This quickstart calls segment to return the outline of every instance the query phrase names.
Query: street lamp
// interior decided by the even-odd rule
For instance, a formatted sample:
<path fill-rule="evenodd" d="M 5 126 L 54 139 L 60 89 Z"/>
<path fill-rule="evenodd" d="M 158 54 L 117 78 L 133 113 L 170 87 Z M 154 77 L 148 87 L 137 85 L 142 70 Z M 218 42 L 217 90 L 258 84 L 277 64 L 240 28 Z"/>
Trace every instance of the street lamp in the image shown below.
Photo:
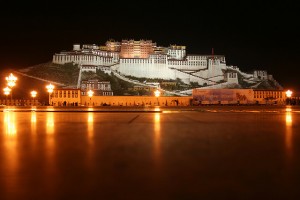
<path fill-rule="evenodd" d="M 7 96 L 10 94 L 11 90 L 9 87 L 7 87 L 3 89 L 4 93 L 5 96 L 6 94 L 6 105 L 7 103 Z"/>
<path fill-rule="evenodd" d="M 11 72 L 10 75 L 7 77 L 6 78 L 7 83 L 9 88 L 12 88 L 16 85 L 17 77 L 15 77 Z M 12 99 L 12 89 L 10 95 L 11 93 L 11 101 Z"/>
<path fill-rule="evenodd" d="M 10 94 L 11 89 L 8 87 L 7 87 L 3 89 L 4 93 L 6 96 Z"/>
<path fill-rule="evenodd" d="M 90 101 L 91 101 L 91 97 L 93 96 L 94 92 L 91 90 L 90 90 L 87 92 L 89 97 L 90 97 Z M 91 103 L 92 102 L 90 102 L 90 103 Z"/>
<path fill-rule="evenodd" d="M 33 106 L 34 104 L 34 99 L 37 95 L 37 92 L 35 91 L 31 91 L 31 95 L 33 99 Z"/>
<path fill-rule="evenodd" d="M 157 99 L 157 105 L 159 105 L 158 97 L 160 96 L 161 92 L 159 90 L 155 90 L 155 92 L 154 93 Z"/>
<path fill-rule="evenodd" d="M 286 91 L 286 95 L 289 99 L 291 97 L 293 92 L 289 90 Z"/>
<path fill-rule="evenodd" d="M 284 93 L 286 93 L 287 100 L 287 104 L 290 104 L 291 103 L 291 99 L 290 99 L 292 95 L 293 92 L 289 90 L 288 90 Z"/>
<path fill-rule="evenodd" d="M 47 90 L 49 94 L 49 105 L 51 105 L 51 95 L 54 89 L 54 84 L 53 86 L 50 82 L 50 84 L 46 86 Z"/>

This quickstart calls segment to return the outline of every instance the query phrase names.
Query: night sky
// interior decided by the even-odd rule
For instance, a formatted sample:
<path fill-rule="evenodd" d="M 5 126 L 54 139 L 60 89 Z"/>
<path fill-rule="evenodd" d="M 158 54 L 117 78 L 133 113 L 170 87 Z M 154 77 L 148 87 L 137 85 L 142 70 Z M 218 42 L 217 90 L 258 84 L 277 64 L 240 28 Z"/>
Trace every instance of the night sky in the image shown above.
<path fill-rule="evenodd" d="M 210 54 L 213 47 L 215 54 L 225 55 L 228 65 L 238 66 L 242 71 L 251 72 L 255 69 L 266 70 L 285 88 L 300 91 L 299 65 L 300 51 L 300 36 L 299 7 L 288 1 L 274 1 L 270 2 L 250 1 L 231 2 L 227 1 L 198 1 L 196 6 L 194 1 L 182 1 L 178 3 L 174 1 L 124 1 L 120 3 L 116 1 L 95 2 L 83 1 L 79 2 L 71 1 L 42 1 L 36 2 L 26 1 L 22 3 L 15 1 L 1 6 L 0 18 L 1 24 L 1 50 L 0 69 L 19 69 L 53 60 L 52 55 L 63 50 L 71 50 L 73 43 L 85 43 L 102 45 L 110 38 L 120 41 L 124 39 L 150 39 L 160 46 L 167 46 L 174 44 L 187 46 L 187 54 Z"/>

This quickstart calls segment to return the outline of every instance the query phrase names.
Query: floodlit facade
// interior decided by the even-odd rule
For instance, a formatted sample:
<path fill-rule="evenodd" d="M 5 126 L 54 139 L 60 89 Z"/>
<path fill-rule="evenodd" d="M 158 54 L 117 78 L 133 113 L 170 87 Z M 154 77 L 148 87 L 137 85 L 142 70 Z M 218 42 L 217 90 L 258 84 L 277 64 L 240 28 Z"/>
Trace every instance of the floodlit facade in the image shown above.
<path fill-rule="evenodd" d="M 90 96 L 86 93 L 83 94 L 80 89 L 54 89 L 54 91 L 51 95 L 50 100 L 50 105 L 57 106 L 102 106 L 106 105 L 115 106 L 154 106 L 158 105 L 163 106 L 170 106 L 211 105 L 275 105 L 285 105 L 287 99 L 285 91 L 281 90 L 268 90 L 246 89 L 193 89 L 192 96 L 183 97 L 169 96 L 162 96 L 158 97 L 152 96 L 106 96 L 96 95 Z M 135 90 L 145 89 L 146 88 L 141 88 L 135 87 Z M 154 89 L 149 87 L 148 90 L 154 92 Z"/>
<path fill-rule="evenodd" d="M 260 70 L 256 70 L 251 75 L 240 71 L 238 67 L 234 66 L 226 66 L 225 55 L 210 55 L 188 54 L 186 46 L 178 45 L 173 44 L 167 47 L 157 46 L 157 44 L 151 40 L 123 40 L 120 42 L 114 40 L 110 40 L 105 43 L 105 46 L 98 46 L 94 44 L 74 44 L 73 50 L 60 52 L 53 55 L 53 63 L 62 64 L 73 62 L 79 65 L 83 71 L 95 71 L 99 69 L 108 73 L 112 72 L 121 76 L 131 76 L 139 78 L 146 78 L 171 80 L 175 80 L 179 79 L 186 84 L 196 83 L 201 87 L 213 86 L 226 83 L 231 84 L 239 84 L 238 75 L 243 75 L 250 84 L 256 81 L 274 79 L 266 71 Z"/>
<path fill-rule="evenodd" d="M 50 105 L 57 106 L 159 106 L 189 106 L 191 102 L 191 96 L 185 97 L 168 97 L 160 96 L 162 97 L 148 96 L 94 96 L 89 96 L 86 94 L 82 95 L 80 89 L 54 89 L 54 90 L 50 97 Z"/>
<path fill-rule="evenodd" d="M 120 51 L 120 58 L 149 58 L 150 54 L 152 54 L 154 51 L 154 47 L 155 49 L 156 45 L 154 42 L 153 44 L 151 40 L 141 40 L 137 41 L 133 40 L 122 40 Z"/>
<path fill-rule="evenodd" d="M 80 46 L 80 44 L 73 44 L 73 51 L 63 51 L 54 55 L 53 56 L 53 63 L 63 64 L 72 62 L 78 64 L 82 67 L 82 71 L 95 71 L 96 69 L 103 69 L 103 67 L 109 67 L 110 69 L 105 71 L 113 71 L 122 75 L 127 75 L 146 78 L 159 78 L 169 80 L 181 79 L 184 83 L 196 82 L 200 85 L 212 85 L 219 81 L 224 80 L 224 74 L 222 70 L 226 70 L 225 56 L 219 55 L 188 55 L 186 51 L 186 46 L 171 45 L 168 47 L 157 46 L 157 44 L 151 40 L 123 40 L 119 42 L 112 40 L 106 42 L 105 46 L 98 46 L 94 44 L 87 44 Z"/>
<path fill-rule="evenodd" d="M 273 103 L 278 104 L 283 104 L 286 100 L 287 97 L 286 96 L 285 91 L 281 90 L 263 90 L 255 89 L 254 92 L 254 100 L 256 103 L 263 104 Z"/>
<path fill-rule="evenodd" d="M 113 92 L 111 89 L 111 85 L 109 81 L 100 81 L 96 79 L 92 80 L 85 80 L 81 81 L 81 94 L 84 96 L 88 94 L 86 93 L 90 90 L 92 90 L 93 91 L 95 96 L 113 96 Z"/>
<path fill-rule="evenodd" d="M 268 90 L 246 89 L 193 89 L 192 95 L 194 100 L 195 104 L 277 104 L 281 105 L 285 104 L 286 100 L 286 96 L 284 90 Z"/>
<path fill-rule="evenodd" d="M 75 106 L 80 105 L 81 99 L 80 89 L 54 89 L 53 92 L 50 97 L 50 105 L 57 106 L 71 106 L 71 105 Z"/>

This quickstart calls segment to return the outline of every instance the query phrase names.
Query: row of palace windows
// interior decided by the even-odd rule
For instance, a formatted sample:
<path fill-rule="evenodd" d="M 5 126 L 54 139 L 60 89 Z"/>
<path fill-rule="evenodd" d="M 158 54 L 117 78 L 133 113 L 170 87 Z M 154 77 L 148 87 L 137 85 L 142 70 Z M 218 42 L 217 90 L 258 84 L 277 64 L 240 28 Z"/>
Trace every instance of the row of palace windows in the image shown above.
<path fill-rule="evenodd" d="M 82 84 L 82 88 L 85 89 L 85 88 L 92 89 L 97 89 L 110 90 L 110 84 Z"/>
<path fill-rule="evenodd" d="M 111 61 L 112 59 L 111 57 L 105 58 L 107 57 L 91 56 L 74 56 L 58 55 L 60 56 L 56 56 L 56 60 L 59 61 L 72 61 L 87 60 L 92 61 L 96 60 Z"/>
<path fill-rule="evenodd" d="M 237 73 L 228 73 L 228 78 L 237 78 Z"/>
<path fill-rule="evenodd" d="M 188 61 L 169 61 L 169 64 L 172 65 L 197 65 L 206 66 L 206 62 L 195 61 L 191 61 L 187 62 Z"/>
<path fill-rule="evenodd" d="M 57 98 L 78 98 L 78 94 L 55 94 L 54 97 Z"/>
<path fill-rule="evenodd" d="M 151 60 L 147 59 L 125 59 L 124 58 L 123 63 L 151 63 Z"/>
<path fill-rule="evenodd" d="M 53 92 L 56 93 L 60 93 L 67 94 L 65 93 L 72 94 L 78 94 L 78 91 L 76 90 L 70 90 L 72 91 L 68 90 L 66 90 L 60 91 L 62 90 L 57 90 Z"/>
<path fill-rule="evenodd" d="M 188 56 L 188 59 L 191 60 L 207 60 L 207 57 L 201 56 Z"/>
<path fill-rule="evenodd" d="M 131 46 L 126 46 L 128 47 L 123 47 L 122 46 L 121 51 L 124 50 L 131 50 L 135 49 L 142 50 L 151 50 L 152 52 L 152 47 L 150 46 L 146 47 L 146 46 L 135 47 Z"/>
<path fill-rule="evenodd" d="M 68 98 L 77 98 L 78 96 L 78 91 L 54 91 L 54 97 L 57 98 L 63 98 L 61 97 Z"/>
<path fill-rule="evenodd" d="M 185 52 L 170 52 L 167 54 L 174 56 L 178 55 L 181 56 L 185 55 Z"/>
<path fill-rule="evenodd" d="M 206 66 L 206 62 L 196 61 L 169 61 L 169 64 L 172 65 L 197 65 Z M 120 63 L 152 63 L 152 59 L 123 59 L 123 62 Z M 154 63 L 165 63 L 165 59 L 153 59 Z"/>
<path fill-rule="evenodd" d="M 254 91 L 254 98 L 265 98 L 269 97 L 276 98 L 281 98 L 283 97 L 282 92 L 283 91 Z"/>

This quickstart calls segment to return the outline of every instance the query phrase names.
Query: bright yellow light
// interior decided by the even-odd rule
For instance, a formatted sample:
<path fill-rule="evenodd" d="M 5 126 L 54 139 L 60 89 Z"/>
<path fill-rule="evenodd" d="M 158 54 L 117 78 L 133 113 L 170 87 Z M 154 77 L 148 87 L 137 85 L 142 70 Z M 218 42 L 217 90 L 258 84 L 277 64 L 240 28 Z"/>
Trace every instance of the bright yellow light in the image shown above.
<path fill-rule="evenodd" d="M 6 78 L 7 81 L 14 81 L 14 83 L 17 79 L 11 72 L 10 75 L 7 77 Z"/>
<path fill-rule="evenodd" d="M 11 91 L 12 90 L 8 87 L 7 87 L 3 89 L 5 95 L 9 95 Z"/>
<path fill-rule="evenodd" d="M 54 116 L 53 112 L 47 112 L 46 121 L 46 133 L 49 134 L 53 134 L 54 132 Z"/>
<path fill-rule="evenodd" d="M 286 91 L 286 95 L 289 99 L 291 97 L 293 92 L 289 90 Z"/>
<path fill-rule="evenodd" d="M 54 89 L 54 84 L 53 86 L 50 82 L 50 84 L 46 86 L 48 92 L 51 93 L 52 93 Z"/>
<path fill-rule="evenodd" d="M 8 86 L 10 87 L 14 87 L 15 86 L 15 82 L 8 82 Z"/>
<path fill-rule="evenodd" d="M 155 113 L 154 120 L 155 123 L 160 123 L 160 113 Z"/>
<path fill-rule="evenodd" d="M 154 93 L 156 97 L 159 97 L 161 93 L 159 90 L 156 90 Z"/>
<path fill-rule="evenodd" d="M 89 112 L 88 115 L 88 122 L 87 120 L 88 124 L 87 130 L 88 132 L 88 137 L 91 138 L 93 137 L 94 131 L 94 114 L 93 112 Z"/>
<path fill-rule="evenodd" d="M 31 95 L 34 99 L 37 95 L 37 92 L 35 91 L 31 91 Z"/>
<path fill-rule="evenodd" d="M 49 112 L 53 112 L 55 110 L 52 108 L 47 108 L 46 110 Z"/>
<path fill-rule="evenodd" d="M 292 117 L 291 113 L 286 113 L 286 126 L 291 126 L 292 124 Z"/>
<path fill-rule="evenodd" d="M 92 90 L 90 90 L 87 92 L 89 97 L 92 97 L 94 93 Z"/>
<path fill-rule="evenodd" d="M 12 73 L 7 77 L 6 78 L 7 82 L 9 87 L 11 87 L 15 86 L 15 81 L 16 83 L 17 79 Z"/>
<path fill-rule="evenodd" d="M 156 167 L 159 167 L 161 163 L 161 126 L 160 113 L 155 113 L 154 116 L 154 148 L 153 150 L 155 162 Z"/>
<path fill-rule="evenodd" d="M 93 113 L 89 112 L 91 113 L 88 113 L 88 123 L 93 123 L 94 119 L 93 118 Z"/>
<path fill-rule="evenodd" d="M 16 122 L 15 113 L 13 112 L 5 112 L 4 117 L 4 123 L 6 127 L 5 131 L 7 135 L 15 135 L 17 133 L 16 126 Z"/>
<path fill-rule="evenodd" d="M 155 112 L 160 111 L 160 108 L 154 108 L 154 110 Z"/>
<path fill-rule="evenodd" d="M 31 113 L 31 123 L 34 124 L 36 123 L 36 113 L 37 112 L 33 111 Z"/>

